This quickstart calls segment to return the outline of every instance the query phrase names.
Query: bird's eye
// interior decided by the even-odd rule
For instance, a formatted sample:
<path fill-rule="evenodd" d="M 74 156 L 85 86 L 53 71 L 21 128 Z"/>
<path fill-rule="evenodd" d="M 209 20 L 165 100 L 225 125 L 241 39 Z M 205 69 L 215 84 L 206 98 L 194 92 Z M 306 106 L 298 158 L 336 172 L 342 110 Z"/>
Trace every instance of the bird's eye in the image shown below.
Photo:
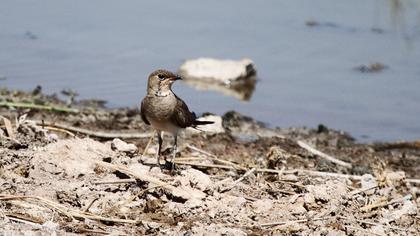
<path fill-rule="evenodd" d="M 165 77 L 161 74 L 158 75 L 159 80 L 163 80 L 164 78 Z"/>

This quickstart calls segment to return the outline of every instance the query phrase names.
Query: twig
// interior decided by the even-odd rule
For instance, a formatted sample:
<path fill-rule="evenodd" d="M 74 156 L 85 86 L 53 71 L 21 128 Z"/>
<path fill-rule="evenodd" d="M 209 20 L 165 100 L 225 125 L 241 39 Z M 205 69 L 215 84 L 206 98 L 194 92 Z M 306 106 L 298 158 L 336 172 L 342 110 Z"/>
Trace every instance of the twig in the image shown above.
<path fill-rule="evenodd" d="M 93 234 L 91 233 L 98 234 L 103 234 L 107 235 L 111 233 L 110 232 L 98 230 L 94 230 L 82 228 L 83 229 L 79 229 L 78 232 L 81 233 L 89 233 Z M 118 234 L 116 235 L 120 235 L 122 234 Z"/>
<path fill-rule="evenodd" d="M 7 218 L 8 218 L 13 221 L 19 222 L 20 223 L 24 223 L 30 225 L 39 229 L 42 228 L 42 225 L 38 223 L 37 223 L 27 220 L 15 217 L 16 216 L 8 215 L 6 213 Z"/>
<path fill-rule="evenodd" d="M 362 177 L 363 176 L 355 175 L 344 174 L 329 172 L 325 172 L 317 171 L 302 169 L 297 169 L 283 170 L 285 171 L 274 169 L 256 168 L 256 172 L 270 173 L 277 174 L 295 174 L 299 173 L 310 176 L 326 177 L 339 178 L 355 180 L 361 181 Z M 187 165 L 201 167 L 203 167 L 225 169 L 235 170 L 236 168 L 227 165 L 207 164 L 200 163 L 196 163 L 181 161 L 176 161 L 175 159 L 175 163 L 181 165 Z M 405 182 L 407 183 L 420 184 L 420 179 L 406 179 Z M 244 170 L 244 167 L 240 167 L 239 166 L 240 170 Z M 187 160 L 186 158 L 181 160 Z"/>
<path fill-rule="evenodd" d="M 67 130 L 75 133 L 79 133 L 87 135 L 93 137 L 108 139 L 120 138 L 125 139 L 148 138 L 153 136 L 153 133 L 110 133 L 98 131 L 94 131 L 82 128 L 72 126 L 63 124 L 51 123 L 44 123 L 41 121 L 34 121 L 37 125 L 41 125 L 53 127 Z"/>
<path fill-rule="evenodd" d="M 0 116 L 2 118 L 5 125 L 6 130 L 9 137 L 14 140 L 16 139 L 16 137 L 13 130 L 12 125 L 9 119 L 3 116 Z"/>
<path fill-rule="evenodd" d="M 37 196 L 30 196 L 10 195 L 0 195 L 0 200 L 6 201 L 11 200 L 22 200 L 31 199 L 36 200 L 49 206 L 54 209 L 58 210 L 58 211 L 72 219 L 77 218 L 83 218 L 87 219 L 105 221 L 109 222 L 124 223 L 136 224 L 139 222 L 136 220 L 121 219 L 115 218 L 110 218 L 92 214 L 92 213 L 83 212 L 70 209 L 67 207 L 63 205 L 56 203 L 44 198 Z"/>
<path fill-rule="evenodd" d="M 143 158 L 146 154 L 151 143 L 152 142 L 155 135 L 156 131 L 154 131 L 153 134 L 148 141 L 148 143 L 147 143 L 145 148 L 142 154 L 142 156 Z"/>
<path fill-rule="evenodd" d="M 376 151 L 380 151 L 392 149 L 400 149 L 404 148 L 413 149 L 420 149 L 420 140 L 415 140 L 417 141 L 408 141 L 410 142 L 403 141 L 391 143 L 382 143 L 374 144 L 373 147 Z"/>
<path fill-rule="evenodd" d="M 122 172 L 135 178 L 145 182 L 149 182 L 159 186 L 162 185 L 164 189 L 165 188 L 173 193 L 175 193 L 176 192 L 178 197 L 182 197 L 179 195 L 181 194 L 183 198 L 188 199 L 189 199 L 193 196 L 190 193 L 180 188 L 177 188 L 162 181 L 147 174 L 142 174 L 134 172 L 123 166 L 113 164 L 104 162 L 102 161 L 96 161 L 95 163 L 100 166 L 108 168 Z"/>
<path fill-rule="evenodd" d="M 360 180 L 362 179 L 362 176 L 354 175 L 341 174 L 339 173 L 325 172 L 315 171 L 302 169 L 298 169 L 295 171 L 299 172 L 303 172 L 301 173 L 312 176 L 327 177 L 343 178 L 347 179 Z"/>
<path fill-rule="evenodd" d="M 190 149 L 206 155 L 213 158 L 218 158 L 217 156 L 208 152 L 198 148 L 192 145 L 188 144 L 187 143 L 186 147 L 190 148 Z"/>
<path fill-rule="evenodd" d="M 134 179 L 122 179 L 120 180 L 101 181 L 93 182 L 91 183 L 97 185 L 104 184 L 119 184 L 130 183 L 134 183 L 138 182 Z"/>
<path fill-rule="evenodd" d="M 365 206 L 359 209 L 362 211 L 369 211 L 373 209 L 374 208 L 381 207 L 389 205 L 396 203 L 410 200 L 412 197 L 412 195 L 410 194 L 400 198 L 389 201 L 381 202 Z"/>
<path fill-rule="evenodd" d="M 215 155 L 204 150 L 198 148 L 192 145 L 188 144 L 185 146 L 189 148 L 192 150 L 196 151 L 205 155 L 209 157 L 210 157 L 210 159 L 216 162 L 223 164 L 231 165 L 232 166 L 236 168 L 234 169 L 238 169 L 245 170 L 245 169 L 232 162 L 226 160 L 220 159 Z"/>
<path fill-rule="evenodd" d="M 331 162 L 344 167 L 351 168 L 352 166 L 351 164 L 340 160 L 336 158 L 326 154 L 312 147 L 306 143 L 300 140 L 298 140 L 297 143 L 301 148 L 303 148 L 308 151 Z"/>
<path fill-rule="evenodd" d="M 261 224 L 260 226 L 263 227 L 272 227 L 274 226 L 287 224 L 292 223 L 302 223 L 312 221 L 316 221 L 328 219 L 330 218 L 321 218 L 305 219 L 296 220 L 284 221 L 274 222 Z"/>
<path fill-rule="evenodd" d="M 235 181 L 234 181 L 232 185 L 226 188 L 221 190 L 220 193 L 224 193 L 224 192 L 228 191 L 237 186 L 237 184 L 241 182 L 244 179 L 251 174 L 256 171 L 256 168 L 252 168 L 252 169 L 246 172 L 243 176 L 239 178 Z"/>
<path fill-rule="evenodd" d="M 298 187 L 304 189 L 305 187 L 304 185 L 298 184 L 293 182 L 281 180 L 276 180 L 275 182 L 286 184 Z"/>
<path fill-rule="evenodd" d="M 140 191 L 136 194 L 134 195 L 130 198 L 126 200 L 116 204 L 116 207 L 120 208 L 121 207 L 127 204 L 128 204 L 138 197 L 151 190 L 157 188 L 165 186 L 163 185 L 156 185 L 158 186 L 153 186 Z M 166 184 L 164 185 L 168 185 L 170 184 Z"/>
<path fill-rule="evenodd" d="M 357 189 L 349 193 L 350 196 L 353 196 L 366 191 L 374 189 L 380 186 L 376 185 L 373 185 L 375 186 L 371 186 L 366 188 L 361 189 Z"/>
<path fill-rule="evenodd" d="M 187 165 L 201 167 L 217 168 L 222 169 L 228 169 L 235 170 L 235 168 L 231 166 L 223 165 L 211 164 L 195 163 L 188 162 L 176 161 L 175 159 L 174 163 L 181 165 Z"/>
<path fill-rule="evenodd" d="M 416 184 L 420 185 L 420 179 L 406 179 L 405 182 L 408 183 Z"/>
<path fill-rule="evenodd" d="M 79 110 L 72 108 L 63 107 L 53 106 L 41 105 L 30 103 L 9 102 L 8 102 L 0 102 L 0 106 L 3 107 L 10 107 L 27 108 L 41 110 L 45 110 L 61 112 L 72 113 L 79 113 Z"/>
<path fill-rule="evenodd" d="M 90 202 L 83 211 L 84 212 L 89 212 L 90 207 L 94 204 L 93 203 L 99 199 L 100 198 L 96 197 L 95 198 L 90 201 Z"/>
<path fill-rule="evenodd" d="M 343 227 L 350 229 L 357 230 L 366 234 L 377 235 L 382 236 L 385 234 L 380 234 L 372 232 L 371 231 L 356 227 L 346 225 Z"/>
<path fill-rule="evenodd" d="M 359 223 L 366 224 L 370 225 L 379 226 L 385 227 L 390 229 L 402 231 L 407 232 L 417 232 L 414 230 L 406 229 L 402 229 L 397 227 L 391 226 L 387 224 L 382 224 L 374 222 L 363 220 L 356 219 L 352 219 L 342 216 L 337 216 L 338 218 L 350 221 L 355 221 Z"/>
<path fill-rule="evenodd" d="M 49 126 L 44 126 L 43 128 L 50 130 L 56 131 L 60 132 L 65 133 L 72 137 L 76 137 L 76 135 L 68 130 L 60 128 Z"/>
<path fill-rule="evenodd" d="M 47 199 L 41 197 L 35 196 L 31 196 L 13 195 L 0 195 L 0 200 L 6 200 L 4 201 L 15 200 L 20 200 L 31 199 L 36 200 L 47 205 L 48 206 L 60 212 L 68 217 L 73 219 L 73 216 L 61 208 L 60 205 Z"/>

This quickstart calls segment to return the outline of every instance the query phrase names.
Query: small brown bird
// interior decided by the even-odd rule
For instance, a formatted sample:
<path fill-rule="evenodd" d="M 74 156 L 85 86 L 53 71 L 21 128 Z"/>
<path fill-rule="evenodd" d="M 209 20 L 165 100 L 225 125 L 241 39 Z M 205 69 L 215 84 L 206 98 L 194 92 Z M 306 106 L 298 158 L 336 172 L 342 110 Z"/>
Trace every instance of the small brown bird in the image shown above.
<path fill-rule="evenodd" d="M 172 168 L 174 168 L 173 160 L 175 158 L 177 146 L 177 136 L 179 131 L 184 128 L 191 127 L 196 128 L 196 126 L 215 123 L 211 121 L 198 121 L 194 112 L 190 112 L 184 101 L 174 94 L 171 87 L 174 82 L 183 78 L 169 71 L 160 69 L 155 71 L 149 75 L 147 90 L 147 94 L 143 99 L 141 103 L 141 118 L 147 125 L 151 125 L 157 132 L 158 142 L 157 163 L 160 168 L 160 155 L 162 143 L 162 132 L 167 132 L 172 133 L 174 137 L 173 154 L 171 158 Z"/>

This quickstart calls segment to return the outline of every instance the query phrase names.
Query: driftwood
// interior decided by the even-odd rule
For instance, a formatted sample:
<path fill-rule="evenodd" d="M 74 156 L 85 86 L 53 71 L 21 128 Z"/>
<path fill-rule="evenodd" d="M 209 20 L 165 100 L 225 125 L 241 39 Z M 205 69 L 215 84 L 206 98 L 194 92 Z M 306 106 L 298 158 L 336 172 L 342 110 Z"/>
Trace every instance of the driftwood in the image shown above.
<path fill-rule="evenodd" d="M 311 153 L 316 155 L 329 161 L 336 164 L 344 167 L 351 168 L 352 166 L 351 164 L 340 160 L 336 158 L 322 152 L 312 147 L 306 143 L 300 140 L 296 143 L 302 148 L 303 148 Z"/>
<path fill-rule="evenodd" d="M 256 172 L 266 173 L 279 174 L 296 174 L 320 177 L 327 177 L 347 179 L 355 180 L 360 181 L 363 177 L 359 175 L 339 174 L 341 173 L 325 172 L 317 171 L 302 169 L 294 169 L 286 170 L 282 169 L 280 170 L 276 169 L 256 168 L 254 165 Z M 227 165 L 208 164 L 200 163 L 187 162 L 183 161 L 178 161 L 175 159 L 174 163 L 181 165 L 186 165 L 199 167 L 204 168 L 215 168 L 224 169 L 237 170 L 237 169 L 231 166 Z M 420 179 L 405 179 L 404 182 L 412 184 L 420 184 Z M 246 168 L 242 167 L 239 170 L 247 170 Z"/>
<path fill-rule="evenodd" d="M 11 195 L 0 195 L 0 201 L 14 201 L 18 200 L 23 201 L 32 200 L 57 211 L 58 212 L 63 214 L 72 219 L 78 218 L 95 220 L 111 222 L 120 223 L 125 223 L 136 224 L 140 221 L 136 220 L 121 219 L 115 218 L 110 218 L 97 215 L 90 213 L 80 211 L 71 209 L 65 206 L 47 199 L 37 196 L 33 196 Z"/>
<path fill-rule="evenodd" d="M 0 107 L 9 107 L 26 108 L 40 110 L 44 110 L 60 112 L 71 113 L 79 113 L 79 110 L 77 109 L 72 108 L 55 106 L 41 105 L 36 104 L 32 103 L 28 103 L 10 102 L 0 102 Z"/>
<path fill-rule="evenodd" d="M 150 133 L 111 133 L 99 131 L 94 131 L 87 129 L 72 126 L 63 124 L 53 123 L 49 123 L 41 121 L 34 121 L 37 125 L 47 127 L 52 127 L 61 129 L 66 130 L 72 133 L 78 133 L 87 135 L 93 137 L 105 139 L 112 139 L 117 138 L 126 139 L 147 138 L 153 137 L 154 132 Z"/>
<path fill-rule="evenodd" d="M 188 200 L 189 199 L 194 198 L 194 196 L 190 193 L 186 191 L 181 188 L 178 188 L 149 175 L 150 174 L 142 174 L 135 172 L 134 172 L 126 167 L 121 165 L 117 165 L 101 161 L 97 161 L 93 163 L 103 167 L 110 169 L 117 170 L 126 174 L 138 180 L 155 184 L 156 185 L 161 186 L 166 189 L 170 191 L 170 192 L 178 197 Z"/>
<path fill-rule="evenodd" d="M 377 151 L 389 150 L 394 149 L 420 149 L 420 140 L 415 140 L 417 141 L 403 141 L 387 143 L 378 143 L 373 145 L 373 148 Z"/>
<path fill-rule="evenodd" d="M 400 198 L 389 201 L 385 201 L 365 206 L 360 209 L 362 211 L 369 211 L 375 208 L 386 206 L 396 203 L 401 202 L 407 201 L 411 199 L 412 199 L 412 195 L 410 194 Z"/>
<path fill-rule="evenodd" d="M 228 187 L 221 190 L 220 192 L 222 193 L 230 190 L 235 187 L 239 183 L 248 176 L 254 172 L 255 172 L 256 168 L 252 168 L 252 169 L 248 171 L 241 177 L 235 181 L 234 181 L 232 185 Z"/>

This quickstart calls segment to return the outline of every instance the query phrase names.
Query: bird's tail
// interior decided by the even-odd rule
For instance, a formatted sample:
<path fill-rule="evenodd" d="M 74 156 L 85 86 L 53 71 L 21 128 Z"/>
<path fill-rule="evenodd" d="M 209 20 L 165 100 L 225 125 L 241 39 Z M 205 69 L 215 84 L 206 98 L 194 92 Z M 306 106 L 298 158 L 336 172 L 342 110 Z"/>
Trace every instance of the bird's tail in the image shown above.
<path fill-rule="evenodd" d="M 193 124 L 193 126 L 202 125 L 212 124 L 215 122 L 213 121 L 205 121 L 195 120 Z"/>

